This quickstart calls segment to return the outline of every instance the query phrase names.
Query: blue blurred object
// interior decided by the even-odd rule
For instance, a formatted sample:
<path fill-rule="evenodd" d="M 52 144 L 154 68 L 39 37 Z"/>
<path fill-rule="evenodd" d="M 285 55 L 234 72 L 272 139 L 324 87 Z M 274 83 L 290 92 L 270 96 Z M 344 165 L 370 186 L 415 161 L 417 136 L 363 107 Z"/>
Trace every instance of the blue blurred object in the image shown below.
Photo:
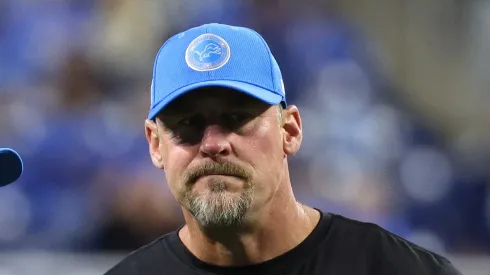
<path fill-rule="evenodd" d="M 8 148 L 0 148 L 0 186 L 4 186 L 14 182 L 21 176 L 23 169 L 23 164 L 22 160 L 20 156 L 17 152 L 12 149 Z"/>

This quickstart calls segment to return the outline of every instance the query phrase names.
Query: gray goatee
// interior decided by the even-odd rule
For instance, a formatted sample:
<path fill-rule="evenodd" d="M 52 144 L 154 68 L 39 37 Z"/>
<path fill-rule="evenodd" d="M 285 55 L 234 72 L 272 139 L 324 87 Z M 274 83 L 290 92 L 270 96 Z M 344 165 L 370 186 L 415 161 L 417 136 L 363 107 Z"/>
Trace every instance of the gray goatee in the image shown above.
<path fill-rule="evenodd" d="M 208 228 L 217 227 L 229 227 L 241 225 L 244 221 L 248 210 L 251 206 L 253 200 L 254 186 L 251 173 L 239 166 L 228 162 L 213 162 L 195 168 L 188 171 L 184 176 L 184 182 L 186 189 L 183 194 L 184 202 L 187 202 L 188 209 L 202 227 Z M 193 184 L 200 176 L 213 174 L 224 175 L 229 175 L 241 178 L 245 181 L 244 191 L 239 194 L 233 194 L 226 191 L 226 182 L 220 179 L 210 179 L 210 190 L 200 194 L 193 191 L 192 188 Z"/>

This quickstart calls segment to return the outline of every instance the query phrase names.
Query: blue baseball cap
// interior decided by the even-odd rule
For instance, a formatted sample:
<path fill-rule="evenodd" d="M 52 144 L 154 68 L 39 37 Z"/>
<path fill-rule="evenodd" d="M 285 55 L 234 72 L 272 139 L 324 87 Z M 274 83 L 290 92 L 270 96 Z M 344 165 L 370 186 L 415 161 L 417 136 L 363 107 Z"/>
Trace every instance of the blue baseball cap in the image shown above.
<path fill-rule="evenodd" d="M 15 151 L 9 148 L 0 148 L 0 186 L 4 186 L 9 184 L 17 180 L 21 176 L 23 169 L 23 163 L 21 158 L 19 154 Z"/>
<path fill-rule="evenodd" d="M 215 23 L 195 27 L 175 35 L 166 41 L 157 53 L 154 65 L 151 88 L 151 104 L 148 119 L 153 119 L 173 100 L 190 91 L 206 87 L 225 87 L 247 94 L 272 105 L 281 103 L 286 107 L 285 89 L 280 69 L 267 44 L 261 35 L 252 29 Z"/>

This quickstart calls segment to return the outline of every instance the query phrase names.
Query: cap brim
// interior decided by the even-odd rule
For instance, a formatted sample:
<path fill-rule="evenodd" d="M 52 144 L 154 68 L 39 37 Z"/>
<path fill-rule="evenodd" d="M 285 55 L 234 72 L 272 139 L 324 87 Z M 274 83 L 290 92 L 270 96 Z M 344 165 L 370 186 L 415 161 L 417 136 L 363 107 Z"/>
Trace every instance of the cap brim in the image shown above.
<path fill-rule="evenodd" d="M 21 158 L 19 154 L 15 151 L 9 148 L 0 148 L 0 186 L 4 186 L 9 184 L 17 180 L 21 176 L 23 169 L 23 163 Z"/>
<path fill-rule="evenodd" d="M 247 83 L 235 81 L 227 80 L 216 80 L 210 81 L 202 82 L 186 86 L 182 88 L 175 91 L 158 103 L 150 110 L 149 114 L 148 119 L 154 119 L 160 111 L 161 111 L 170 103 L 177 98 L 188 92 L 201 88 L 208 87 L 224 87 L 233 89 L 237 91 L 242 92 L 258 99 L 262 101 L 271 105 L 279 104 L 284 101 L 284 97 L 272 91 Z"/>

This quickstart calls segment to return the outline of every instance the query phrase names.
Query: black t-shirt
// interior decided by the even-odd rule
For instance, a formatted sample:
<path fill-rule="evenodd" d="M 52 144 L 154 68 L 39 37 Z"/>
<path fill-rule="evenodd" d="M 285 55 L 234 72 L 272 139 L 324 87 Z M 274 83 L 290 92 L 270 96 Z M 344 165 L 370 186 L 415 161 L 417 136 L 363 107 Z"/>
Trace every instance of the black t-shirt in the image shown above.
<path fill-rule="evenodd" d="M 236 275 L 345 275 L 461 275 L 446 258 L 429 251 L 389 232 L 374 224 L 355 221 L 336 214 L 323 213 L 320 222 L 308 237 L 295 248 L 273 259 L 259 264 L 242 267 L 223 267 L 211 265 L 199 260 L 187 249 L 178 236 L 177 231 L 166 235 L 148 245 L 133 252 L 110 270 L 104 275 L 195 275 L 199 274 Z"/>

